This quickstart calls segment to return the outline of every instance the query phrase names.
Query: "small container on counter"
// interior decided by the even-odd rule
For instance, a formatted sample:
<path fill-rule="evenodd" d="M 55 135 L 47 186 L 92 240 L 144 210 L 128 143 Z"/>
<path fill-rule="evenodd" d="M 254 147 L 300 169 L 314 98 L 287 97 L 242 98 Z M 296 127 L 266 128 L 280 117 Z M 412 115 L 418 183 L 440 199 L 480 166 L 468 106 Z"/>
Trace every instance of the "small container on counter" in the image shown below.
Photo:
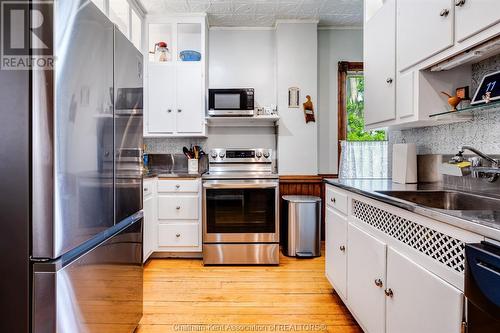
<path fill-rule="evenodd" d="M 190 159 L 188 159 L 188 173 L 191 174 L 196 174 L 199 172 L 198 165 L 198 159 L 192 158 Z"/>

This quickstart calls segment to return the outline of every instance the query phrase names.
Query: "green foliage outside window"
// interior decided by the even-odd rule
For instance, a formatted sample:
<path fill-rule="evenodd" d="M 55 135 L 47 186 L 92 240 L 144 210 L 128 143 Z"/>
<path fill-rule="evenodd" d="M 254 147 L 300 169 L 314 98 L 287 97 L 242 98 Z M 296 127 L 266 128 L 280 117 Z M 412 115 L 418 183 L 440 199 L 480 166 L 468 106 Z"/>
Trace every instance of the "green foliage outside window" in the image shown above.
<path fill-rule="evenodd" d="M 364 80 L 363 76 L 357 75 L 348 75 L 347 80 L 346 101 L 347 99 L 347 141 L 382 141 L 386 140 L 386 133 L 384 130 L 368 131 L 364 131 Z"/>

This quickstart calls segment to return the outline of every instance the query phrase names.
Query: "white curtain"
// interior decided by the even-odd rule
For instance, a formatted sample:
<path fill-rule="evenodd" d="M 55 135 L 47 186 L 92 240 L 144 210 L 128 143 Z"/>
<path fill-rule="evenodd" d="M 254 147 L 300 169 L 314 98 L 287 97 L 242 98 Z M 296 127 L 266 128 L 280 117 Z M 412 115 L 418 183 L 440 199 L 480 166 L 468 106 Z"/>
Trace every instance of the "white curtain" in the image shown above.
<path fill-rule="evenodd" d="M 388 141 L 341 141 L 341 156 L 339 178 L 348 179 L 373 179 L 388 178 Z"/>

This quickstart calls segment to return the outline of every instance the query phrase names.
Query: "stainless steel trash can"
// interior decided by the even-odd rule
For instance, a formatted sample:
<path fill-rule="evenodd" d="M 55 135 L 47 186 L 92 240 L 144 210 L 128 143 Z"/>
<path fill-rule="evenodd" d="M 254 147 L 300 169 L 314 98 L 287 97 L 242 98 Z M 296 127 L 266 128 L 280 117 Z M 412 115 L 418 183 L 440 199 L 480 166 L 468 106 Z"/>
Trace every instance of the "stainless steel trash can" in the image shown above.
<path fill-rule="evenodd" d="M 321 227 L 320 223 L 321 217 L 321 198 L 315 196 L 293 195 L 286 195 L 282 197 L 283 203 L 282 215 L 283 217 L 283 237 L 282 250 L 286 256 L 303 257 L 316 257 L 321 256 Z"/>

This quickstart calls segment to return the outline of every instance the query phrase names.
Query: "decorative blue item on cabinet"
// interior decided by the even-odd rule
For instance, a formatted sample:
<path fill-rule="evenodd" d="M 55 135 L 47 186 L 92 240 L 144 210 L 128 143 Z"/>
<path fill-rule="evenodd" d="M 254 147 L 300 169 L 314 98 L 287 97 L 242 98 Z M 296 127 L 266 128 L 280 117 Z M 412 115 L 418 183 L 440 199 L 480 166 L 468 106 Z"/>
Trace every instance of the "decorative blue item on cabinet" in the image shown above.
<path fill-rule="evenodd" d="M 191 50 L 185 50 L 180 52 L 180 59 L 183 61 L 200 61 L 201 59 L 201 55 L 199 52 Z"/>

